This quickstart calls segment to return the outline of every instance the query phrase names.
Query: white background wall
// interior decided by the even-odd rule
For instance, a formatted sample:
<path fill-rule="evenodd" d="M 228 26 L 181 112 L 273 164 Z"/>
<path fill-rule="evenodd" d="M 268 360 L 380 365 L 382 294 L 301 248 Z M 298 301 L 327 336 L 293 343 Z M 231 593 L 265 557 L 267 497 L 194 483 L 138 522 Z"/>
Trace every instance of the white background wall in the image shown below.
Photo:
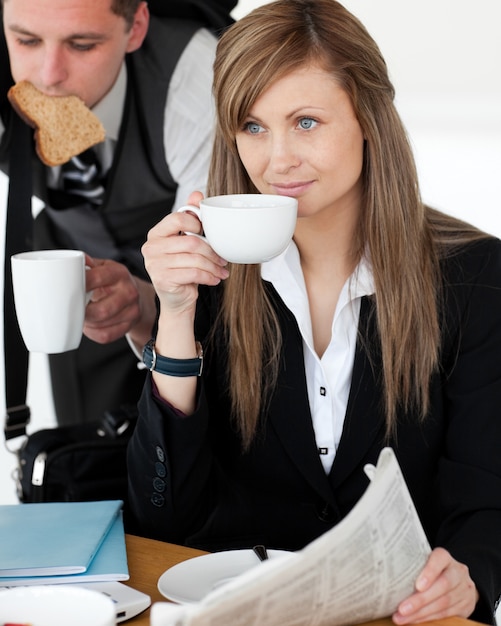
<path fill-rule="evenodd" d="M 422 0 L 418 2 L 403 2 L 399 0 L 345 0 L 344 5 L 360 18 L 381 48 L 397 91 L 397 104 L 414 146 L 424 201 L 469 221 L 501 237 L 501 39 L 498 34 L 501 21 L 501 3 L 497 0 Z M 35 354 L 34 363 L 31 369 L 28 400 L 32 411 L 31 431 L 54 424 L 45 357 Z M 0 445 L 0 503 L 16 503 L 13 481 L 9 478 L 13 465 L 12 456 Z M 256 0 L 241 0 L 233 14 L 237 19 L 263 2 Z M 0 224 L 4 223 L 6 189 L 4 180 L 0 179 Z M 3 399 L 3 357 L 0 361 L 0 394 Z"/>
<path fill-rule="evenodd" d="M 424 201 L 473 222 L 478 226 L 501 236 L 501 38 L 498 33 L 501 22 L 501 3 L 497 0 L 480 0 L 473 4 L 467 0 L 422 0 L 418 2 L 403 2 L 399 0 L 346 0 L 342 3 L 360 19 L 379 45 L 386 60 L 397 95 L 396 102 L 411 137 L 419 170 Z M 258 0 L 242 0 L 233 13 L 238 16 L 263 3 Z"/>

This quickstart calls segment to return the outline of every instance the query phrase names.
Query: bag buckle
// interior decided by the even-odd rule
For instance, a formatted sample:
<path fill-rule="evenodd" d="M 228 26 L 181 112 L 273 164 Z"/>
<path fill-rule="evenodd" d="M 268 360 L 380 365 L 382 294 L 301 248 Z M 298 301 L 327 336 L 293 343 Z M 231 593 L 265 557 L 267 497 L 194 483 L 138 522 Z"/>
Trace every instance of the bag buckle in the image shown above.
<path fill-rule="evenodd" d="M 30 408 L 25 404 L 7 408 L 5 417 L 4 430 L 5 442 L 21 436 L 26 436 L 26 428 L 30 421 Z M 15 452 L 7 446 L 6 446 L 9 452 Z"/>
<path fill-rule="evenodd" d="M 106 410 L 98 432 L 100 436 L 116 439 L 120 438 L 134 423 L 134 418 L 137 417 L 137 407 L 125 405 L 113 410 Z"/>
<path fill-rule="evenodd" d="M 26 428 L 30 421 L 30 408 L 25 404 L 7 408 L 4 423 L 4 445 L 8 452 L 15 454 L 18 460 L 18 465 L 12 470 L 12 475 L 15 485 L 17 497 L 21 503 L 23 500 L 22 477 L 23 471 L 20 454 L 28 439 Z M 22 442 L 17 445 L 10 446 L 8 442 L 23 436 Z"/>

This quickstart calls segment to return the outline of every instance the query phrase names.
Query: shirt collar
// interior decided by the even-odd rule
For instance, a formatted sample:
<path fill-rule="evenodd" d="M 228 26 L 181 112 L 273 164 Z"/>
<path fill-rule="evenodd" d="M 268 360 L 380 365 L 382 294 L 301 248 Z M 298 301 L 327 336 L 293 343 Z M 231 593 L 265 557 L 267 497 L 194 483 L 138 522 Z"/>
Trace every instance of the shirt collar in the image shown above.
<path fill-rule="evenodd" d="M 261 265 L 261 275 L 263 279 L 271 282 L 283 302 L 294 315 L 304 342 L 313 355 L 314 346 L 308 297 L 300 260 L 299 252 L 295 243 L 291 242 L 287 249 L 280 255 Z M 346 322 L 347 316 L 350 325 L 357 326 L 361 297 L 374 294 L 374 285 L 372 269 L 368 257 L 363 256 L 353 273 L 346 281 L 340 293 L 332 323 L 332 338 L 337 334 L 335 330 L 339 325 L 337 321 L 341 320 L 341 325 Z"/>
<path fill-rule="evenodd" d="M 262 264 L 261 269 L 261 275 L 263 279 L 271 282 L 279 294 L 286 292 L 290 292 L 293 285 L 304 290 L 304 280 L 300 262 L 299 252 L 295 243 L 292 241 L 285 251 L 276 257 Z M 353 300 L 359 297 L 371 295 L 374 293 L 374 281 L 372 268 L 369 260 L 365 254 L 359 262 L 353 273 L 347 281 L 348 285 L 349 300 Z"/>
<path fill-rule="evenodd" d="M 114 84 L 110 90 L 92 109 L 94 114 L 99 118 L 105 129 L 106 134 L 106 138 L 116 141 L 118 139 L 126 93 L 127 75 L 126 64 L 123 62 L 117 78 Z"/>

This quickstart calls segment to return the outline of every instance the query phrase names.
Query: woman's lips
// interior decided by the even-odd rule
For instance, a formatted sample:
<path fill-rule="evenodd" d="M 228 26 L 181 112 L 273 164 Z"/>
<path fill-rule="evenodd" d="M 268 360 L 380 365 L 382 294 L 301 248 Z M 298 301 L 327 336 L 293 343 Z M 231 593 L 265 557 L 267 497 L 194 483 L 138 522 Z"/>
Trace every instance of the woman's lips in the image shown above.
<path fill-rule="evenodd" d="M 307 191 L 312 184 L 312 181 L 304 181 L 302 182 L 296 182 L 284 184 L 273 184 L 269 185 L 276 191 L 277 195 L 284 195 L 289 196 L 296 197 L 301 195 Z"/>

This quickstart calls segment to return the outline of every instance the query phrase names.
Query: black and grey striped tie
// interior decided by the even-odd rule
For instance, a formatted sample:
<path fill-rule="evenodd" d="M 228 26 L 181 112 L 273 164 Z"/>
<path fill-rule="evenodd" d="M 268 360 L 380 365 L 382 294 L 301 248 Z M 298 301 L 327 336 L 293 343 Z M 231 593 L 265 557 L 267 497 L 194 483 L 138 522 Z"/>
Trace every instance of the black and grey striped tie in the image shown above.
<path fill-rule="evenodd" d="M 67 193 L 78 196 L 84 199 L 92 205 L 97 206 L 102 204 L 105 189 L 102 184 L 100 166 L 95 154 L 90 148 L 79 155 L 74 157 L 68 162 L 62 166 L 61 171 L 63 190 Z"/>

